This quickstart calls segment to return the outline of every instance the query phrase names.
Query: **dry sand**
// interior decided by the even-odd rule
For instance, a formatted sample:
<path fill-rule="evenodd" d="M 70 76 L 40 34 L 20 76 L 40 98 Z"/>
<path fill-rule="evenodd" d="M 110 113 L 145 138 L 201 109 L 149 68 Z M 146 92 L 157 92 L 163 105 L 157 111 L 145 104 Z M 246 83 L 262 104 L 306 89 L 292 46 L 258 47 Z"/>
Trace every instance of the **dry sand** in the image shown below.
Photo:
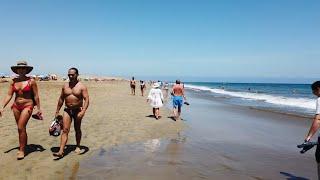
<path fill-rule="evenodd" d="M 176 122 L 169 119 L 170 111 L 162 107 L 161 111 L 162 118 L 157 121 L 154 118 L 146 117 L 152 114 L 152 109 L 146 102 L 146 97 L 142 97 L 138 88 L 135 96 L 130 95 L 129 83 L 125 81 L 110 81 L 108 82 L 82 82 L 88 87 L 90 98 L 90 106 L 82 122 L 82 143 L 84 150 L 89 150 L 80 156 L 72 152 L 75 143 L 74 130 L 72 126 L 69 136 L 68 146 L 66 151 L 70 152 L 62 159 L 56 161 L 52 155 L 52 151 L 57 151 L 60 141 L 60 137 L 56 138 L 48 135 L 48 128 L 52 120 L 56 108 L 57 100 L 60 94 L 63 82 L 38 82 L 40 93 L 40 100 L 45 119 L 41 121 L 30 119 L 27 127 L 28 139 L 27 156 L 21 161 L 16 160 L 16 155 L 18 144 L 18 136 L 17 129 L 13 115 L 10 108 L 12 100 L 5 109 L 4 115 L 0 120 L 0 132 L 1 136 L 0 151 L 0 179 L 63 179 L 75 176 L 72 173 L 81 159 L 88 157 L 96 150 L 122 144 L 141 141 L 158 138 L 176 136 L 177 132 L 181 131 L 185 126 L 182 122 Z M 9 86 L 9 83 L 0 83 L 0 96 L 3 100 Z M 63 113 L 63 107 L 60 112 Z"/>

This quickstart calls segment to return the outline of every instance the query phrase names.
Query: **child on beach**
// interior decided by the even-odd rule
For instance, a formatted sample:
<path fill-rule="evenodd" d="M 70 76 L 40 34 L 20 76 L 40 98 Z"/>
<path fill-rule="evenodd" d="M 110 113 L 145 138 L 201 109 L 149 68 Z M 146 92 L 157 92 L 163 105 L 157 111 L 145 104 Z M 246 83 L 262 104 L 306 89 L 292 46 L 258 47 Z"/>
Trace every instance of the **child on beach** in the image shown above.
<path fill-rule="evenodd" d="M 316 110 L 315 115 L 313 119 L 313 122 L 305 139 L 305 142 L 311 141 L 310 140 L 315 133 L 316 133 L 320 126 L 320 81 L 315 81 L 311 86 L 312 91 L 315 96 L 317 96 L 316 105 Z M 320 147 L 318 144 L 317 147 L 315 154 L 316 159 L 317 163 L 318 173 L 318 177 L 320 177 Z M 320 139 L 320 136 L 318 136 L 318 143 Z"/>
<path fill-rule="evenodd" d="M 42 112 L 40 108 L 40 103 L 38 89 L 37 85 L 35 80 L 29 77 L 25 76 L 32 71 L 33 67 L 28 65 L 26 61 L 18 61 L 16 66 L 11 67 L 12 71 L 18 75 L 16 78 L 14 78 L 10 86 L 7 94 L 3 102 L 3 104 L 0 110 L 0 118 L 3 113 L 3 111 L 6 106 L 10 101 L 15 92 L 15 98 L 11 108 L 13 112 L 16 122 L 18 128 L 19 138 L 19 150 L 17 153 L 17 159 L 20 160 L 25 157 L 25 148 L 27 144 L 27 140 L 28 138 L 26 128 L 28 122 L 31 116 L 34 106 L 37 106 L 37 117 L 41 117 Z"/>
<path fill-rule="evenodd" d="M 156 83 L 155 82 L 150 91 L 148 97 L 147 102 L 150 102 L 150 104 L 153 108 L 153 113 L 154 117 L 158 120 L 160 117 L 160 107 L 164 106 L 163 105 L 163 94 L 160 88 L 160 84 Z"/>

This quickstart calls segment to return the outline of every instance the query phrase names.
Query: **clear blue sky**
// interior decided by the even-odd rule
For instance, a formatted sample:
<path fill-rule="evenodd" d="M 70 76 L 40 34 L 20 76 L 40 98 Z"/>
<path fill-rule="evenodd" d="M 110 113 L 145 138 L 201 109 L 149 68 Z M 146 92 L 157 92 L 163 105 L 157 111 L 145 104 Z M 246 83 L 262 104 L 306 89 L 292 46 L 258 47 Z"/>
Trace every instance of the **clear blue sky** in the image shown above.
<path fill-rule="evenodd" d="M 169 0 L 156 0 L 72 1 L 11 1 L 1 1 L 0 8 L 0 59 L 1 63 L 0 72 L 9 73 L 11 65 L 19 59 L 27 59 L 35 68 L 34 73 L 54 72 L 60 74 L 66 74 L 67 69 L 72 66 L 78 67 L 81 74 L 90 74 L 145 77 L 152 76 L 156 77 L 165 76 L 194 79 L 202 78 L 218 80 L 246 79 L 250 81 L 257 81 L 265 79 L 320 79 L 320 0 L 314 0 L 216 0 L 181 0 L 177 1 Z"/>

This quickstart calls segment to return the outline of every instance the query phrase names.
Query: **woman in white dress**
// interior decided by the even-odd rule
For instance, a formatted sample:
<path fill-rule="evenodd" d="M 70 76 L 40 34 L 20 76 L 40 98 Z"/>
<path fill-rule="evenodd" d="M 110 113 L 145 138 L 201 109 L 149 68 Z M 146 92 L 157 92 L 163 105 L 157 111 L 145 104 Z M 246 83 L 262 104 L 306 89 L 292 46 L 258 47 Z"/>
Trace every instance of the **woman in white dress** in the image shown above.
<path fill-rule="evenodd" d="M 160 88 L 158 87 L 160 87 L 159 83 L 154 83 L 153 87 L 152 88 L 149 93 L 147 101 L 147 103 L 148 101 L 153 108 L 153 114 L 157 120 L 160 116 L 160 107 L 164 106 L 163 105 L 163 94 Z"/>

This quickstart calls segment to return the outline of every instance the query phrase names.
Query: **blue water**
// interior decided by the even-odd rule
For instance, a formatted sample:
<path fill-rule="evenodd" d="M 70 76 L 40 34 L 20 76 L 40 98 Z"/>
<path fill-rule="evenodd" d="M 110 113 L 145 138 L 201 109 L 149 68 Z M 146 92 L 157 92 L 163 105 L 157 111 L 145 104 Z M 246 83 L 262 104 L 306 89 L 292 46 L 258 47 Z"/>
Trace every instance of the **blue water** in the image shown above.
<path fill-rule="evenodd" d="M 260 83 L 225 83 L 203 82 L 185 82 L 185 88 L 197 92 L 201 96 L 206 98 L 210 97 L 215 98 L 223 98 L 226 102 L 239 105 L 250 106 L 250 107 L 279 112 L 296 115 L 306 116 L 310 116 L 314 113 L 315 109 L 315 101 L 316 97 L 312 94 L 311 89 L 309 84 L 282 84 Z"/>

